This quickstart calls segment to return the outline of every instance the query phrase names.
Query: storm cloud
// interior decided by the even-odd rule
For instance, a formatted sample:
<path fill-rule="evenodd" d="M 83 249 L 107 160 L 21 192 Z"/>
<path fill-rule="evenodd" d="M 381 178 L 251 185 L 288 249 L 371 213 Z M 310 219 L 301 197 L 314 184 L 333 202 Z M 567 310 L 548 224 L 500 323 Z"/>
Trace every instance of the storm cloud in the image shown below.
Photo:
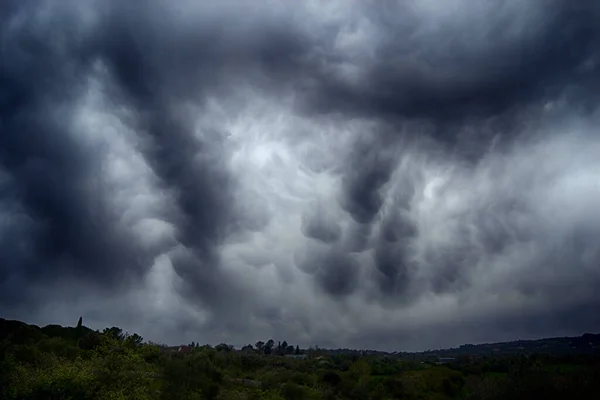
<path fill-rule="evenodd" d="M 92 328 L 117 325 L 155 341 L 247 344 L 272 338 L 295 344 L 409 350 L 506 339 L 573 334 L 600 330 L 600 320 L 595 311 L 600 304 L 600 124 L 599 74 L 600 6 L 594 1 L 543 0 L 482 2 L 451 1 L 310 1 L 293 3 L 272 0 L 208 2 L 147 0 L 142 2 L 33 0 L 0 5 L 0 315 L 36 323 L 70 323 L 81 314 Z"/>

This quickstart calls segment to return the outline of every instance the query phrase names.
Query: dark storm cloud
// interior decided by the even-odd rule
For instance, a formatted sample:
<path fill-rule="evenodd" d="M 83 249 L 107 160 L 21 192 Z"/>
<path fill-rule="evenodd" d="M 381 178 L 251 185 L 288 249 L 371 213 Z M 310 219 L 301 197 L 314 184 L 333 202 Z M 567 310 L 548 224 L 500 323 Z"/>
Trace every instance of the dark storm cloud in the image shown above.
<path fill-rule="evenodd" d="M 486 118 L 512 112 L 532 102 L 537 102 L 563 94 L 568 81 L 571 101 L 585 103 L 597 98 L 598 79 L 596 74 L 598 59 L 597 41 L 600 36 L 600 29 L 597 24 L 598 6 L 595 2 L 554 1 L 547 4 L 543 12 L 521 12 L 514 2 L 489 3 L 485 7 L 492 20 L 473 20 L 470 27 L 445 26 L 446 20 L 438 21 L 434 14 L 432 24 L 440 23 L 439 31 L 421 33 L 421 27 L 429 22 L 403 2 L 389 2 L 387 7 L 369 9 L 365 17 L 375 26 L 382 39 L 373 43 L 373 59 L 358 65 L 362 75 L 358 82 L 345 80 L 334 66 L 337 62 L 352 64 L 352 60 L 346 58 L 341 54 L 329 64 L 331 71 L 321 70 L 322 76 L 310 98 L 310 107 L 321 112 L 341 111 L 349 115 L 374 115 L 392 119 L 411 118 L 448 122 L 455 126 L 449 133 L 446 129 L 435 128 L 440 138 L 452 139 L 461 125 L 477 118 Z M 440 5 L 440 13 L 457 6 L 456 2 Z M 511 29 L 521 29 L 520 35 L 513 35 Z M 471 10 L 467 9 L 464 14 L 469 18 Z M 406 15 L 400 21 L 396 15 Z"/>
<path fill-rule="evenodd" d="M 375 257 L 376 274 L 375 278 L 378 284 L 379 290 L 385 295 L 403 295 L 410 284 L 410 263 L 408 259 L 406 247 L 399 245 L 393 246 L 381 246 L 375 250 Z"/>
<path fill-rule="evenodd" d="M 325 257 L 318 261 L 318 269 L 315 275 L 318 282 L 325 291 L 333 295 L 348 295 L 352 293 L 357 283 L 359 266 L 357 262 L 353 259 L 351 255 L 341 253 L 331 250 Z"/>
<path fill-rule="evenodd" d="M 194 117 L 203 112 L 203 104 L 207 96 L 235 90 L 245 74 L 261 79 L 257 72 L 263 72 L 271 79 L 290 67 L 291 59 L 300 44 L 277 24 L 254 27 L 255 21 L 250 21 L 249 26 L 240 25 L 238 19 L 218 12 L 213 16 L 209 6 L 201 27 L 183 25 L 176 10 L 160 2 L 152 2 L 142 9 L 138 5 L 113 3 L 106 17 L 106 26 L 99 40 L 100 57 L 108 65 L 125 105 L 133 111 L 136 131 L 145 133 L 148 142 L 141 151 L 166 190 L 173 190 L 177 206 L 171 221 L 177 226 L 177 240 L 188 250 L 185 256 L 174 256 L 171 261 L 175 270 L 186 282 L 184 293 L 192 298 L 200 298 L 204 304 L 214 308 L 228 309 L 227 304 L 233 304 L 239 289 L 220 269 L 219 247 L 227 237 L 244 229 L 259 230 L 268 219 L 258 213 L 243 216 L 244 206 L 237 204 L 232 189 L 235 179 L 223 165 L 229 156 L 221 146 L 227 132 L 216 131 L 210 126 L 198 128 Z M 197 107 L 188 114 L 184 110 L 189 103 Z M 244 36 L 246 28 L 251 35 Z"/>
<path fill-rule="evenodd" d="M 404 297 L 408 295 L 407 290 L 410 286 L 412 265 L 410 243 L 418 233 L 409 216 L 411 203 L 415 190 L 411 171 L 402 171 L 393 176 L 403 156 L 402 152 L 407 143 L 400 143 L 389 136 L 387 132 L 380 132 L 380 136 L 371 137 L 358 141 L 349 156 L 345 174 L 342 179 L 343 197 L 341 201 L 342 208 L 348 212 L 356 223 L 350 236 L 350 243 L 345 244 L 350 251 L 361 251 L 372 245 L 374 266 L 371 277 L 376 282 L 379 293 L 385 296 Z M 356 238 L 373 236 L 374 242 L 368 244 L 368 239 L 363 242 L 362 247 L 357 247 Z M 392 179 L 397 184 L 393 189 L 388 186 Z"/>
<path fill-rule="evenodd" d="M 310 245 L 307 249 L 298 251 L 295 256 L 295 263 L 298 268 L 304 272 L 312 276 L 316 285 L 327 293 L 332 296 L 346 296 L 352 293 L 358 284 L 359 272 L 359 263 L 354 259 L 352 254 L 346 254 L 338 248 L 320 245 Z"/>
<path fill-rule="evenodd" d="M 363 142 L 358 142 L 349 157 L 348 164 L 341 179 L 344 191 L 344 196 L 341 200 L 341 205 L 352 217 L 359 224 L 369 224 L 377 214 L 383 204 L 382 193 L 383 186 L 389 181 L 397 160 L 393 156 L 377 138 L 371 138 Z"/>
<path fill-rule="evenodd" d="M 233 323 L 242 324 L 246 321 L 241 305 L 246 294 L 238 284 L 234 276 L 230 276 L 219 268 L 219 260 L 207 257 L 192 246 L 188 249 L 182 248 L 171 254 L 170 259 L 176 273 L 183 281 L 178 289 L 182 295 L 194 302 L 199 309 L 203 309 L 209 313 L 211 320 L 203 326 L 204 330 L 214 329 L 218 330 L 223 329 L 223 325 Z"/>
<path fill-rule="evenodd" d="M 1 228 L 0 274 L 2 301 L 27 301 L 27 286 L 55 280 L 68 273 L 103 285 L 113 285 L 129 273 L 140 274 L 146 269 L 151 255 L 144 252 L 135 238 L 118 224 L 120 215 L 107 204 L 101 179 L 96 179 L 96 173 L 101 167 L 101 158 L 97 150 L 72 128 L 71 115 L 77 96 L 81 95 L 83 81 L 88 61 L 82 44 L 87 30 L 74 21 L 51 17 L 38 22 L 25 6 L 13 11 L 13 21 L 2 26 L 2 58 L 0 80 L 2 91 L 0 107 L 0 167 L 7 176 L 0 198 L 1 208 L 8 207 L 8 215 L 3 217 Z"/>
<path fill-rule="evenodd" d="M 306 51 L 306 42 L 292 31 L 293 26 L 285 25 L 285 20 L 271 19 L 261 14 L 265 7 L 258 7 L 252 11 L 239 4 L 227 9 L 204 4 L 191 5 L 190 13 L 182 15 L 180 9 L 162 1 L 146 1 L 143 8 L 139 3 L 109 2 L 103 20 L 103 29 L 97 39 L 104 61 L 110 65 L 119 83 L 128 89 L 138 100 L 143 102 L 195 100 L 201 102 L 205 99 L 208 91 L 219 91 L 223 94 L 233 90 L 250 76 L 257 82 L 266 83 L 270 80 L 279 81 L 280 76 L 295 70 L 297 62 L 296 56 Z"/>
<path fill-rule="evenodd" d="M 177 240 L 197 256 L 197 263 L 174 261 L 175 267 L 186 278 L 198 273 L 198 290 L 206 292 L 220 279 L 218 272 L 204 270 L 218 267 L 217 245 L 238 226 L 257 225 L 252 216 L 236 216 L 230 189 L 232 178 L 223 167 L 224 153 L 209 126 L 196 138 L 192 116 L 181 111 L 190 101 L 200 106 L 208 91 L 224 86 L 222 81 L 235 74 L 252 73 L 258 66 L 274 76 L 283 69 L 298 46 L 285 31 L 271 35 L 278 27 L 264 27 L 265 39 L 251 30 L 253 26 L 232 28 L 228 15 L 216 15 L 220 21 L 211 21 L 198 32 L 180 24 L 176 10 L 160 2 L 147 2 L 145 7 L 110 2 L 103 5 L 96 31 L 84 25 L 75 11 L 71 14 L 61 8 L 56 14 L 30 3 L 14 9 L 14 25 L 7 24 L 3 32 L 2 121 L 2 163 L 11 178 L 11 194 L 23 208 L 23 213 L 33 220 L 26 236 L 15 241 L 29 243 L 27 250 L 14 250 L 3 255 L 9 260 L 3 264 L 34 275 L 51 273 L 60 276 L 55 268 L 65 268 L 111 281 L 127 268 L 146 270 L 155 254 L 144 254 L 115 228 L 117 217 L 96 193 L 103 193 L 102 184 L 93 178 L 102 166 L 94 151 L 69 124 L 69 113 L 81 91 L 93 60 L 99 60 L 107 67 L 113 82 L 109 95 L 129 111 L 128 123 L 140 136 L 142 153 L 161 183 L 162 188 L 173 193 L 177 206 L 167 215 L 177 227 Z M 41 27 L 35 25 L 34 10 L 49 12 Z M 244 28 L 253 32 L 252 37 L 243 37 Z M 26 22 L 16 21 L 24 15 Z"/>
<path fill-rule="evenodd" d="M 0 74 L 0 305 L 31 305 L 31 315 L 47 315 L 49 292 L 83 297 L 88 285 L 115 293 L 109 300 L 100 289 L 76 304 L 99 320 L 131 320 L 167 340 L 186 340 L 184 335 L 201 332 L 207 340 L 244 342 L 280 334 L 291 340 L 366 347 L 399 345 L 398 338 L 416 348 L 435 344 L 441 328 L 455 333 L 444 338 L 444 346 L 488 338 L 503 329 L 514 335 L 539 335 L 599 327 L 597 319 L 587 316 L 598 302 L 600 249 L 593 239 L 600 235 L 596 186 L 600 155 L 597 137 L 599 7 L 594 1 L 512 1 L 466 6 L 461 2 L 389 2 L 373 8 L 361 2 L 329 2 L 327 13 L 309 3 L 282 7 L 274 3 L 225 1 L 224 5 L 156 0 L 140 2 L 2 2 L 2 52 Z M 128 305 L 110 315 L 97 311 L 119 303 Z M 76 281 L 85 289 L 66 289 Z M 554 294 L 574 293 L 569 300 Z"/>
<path fill-rule="evenodd" d="M 403 297 L 409 294 L 406 292 L 411 283 L 412 269 L 416 268 L 412 258 L 412 251 L 410 248 L 410 242 L 417 234 L 414 224 L 409 218 L 392 214 L 385 219 L 382 223 L 381 228 L 376 240 L 374 256 L 375 267 L 374 276 L 380 290 L 384 295 Z M 397 209 L 402 210 L 401 205 L 396 203 L 392 206 Z"/>
<path fill-rule="evenodd" d="M 175 270 L 190 284 L 194 283 L 196 290 L 206 296 L 210 294 L 217 295 L 224 292 L 215 290 L 220 279 L 218 271 L 218 255 L 215 249 L 222 241 L 232 217 L 232 200 L 229 188 L 230 176 L 219 166 L 220 149 L 209 141 L 204 142 L 194 139 L 191 124 L 187 121 L 178 121 L 177 115 L 173 115 L 171 109 L 174 105 L 150 105 L 142 104 L 135 108 L 136 116 L 141 122 L 139 130 L 148 133 L 148 142 L 143 151 L 144 156 L 156 175 L 161 180 L 164 190 L 172 190 L 176 203 L 171 220 L 176 226 L 176 239 L 184 246 L 192 250 L 196 257 L 195 263 L 188 257 L 182 259 L 176 256 L 172 261 Z M 151 102 L 161 100 L 154 98 Z M 139 66 L 142 72 L 144 66 Z"/>
<path fill-rule="evenodd" d="M 429 249 L 426 258 L 426 262 L 436 266 L 436 274 L 430 277 L 430 289 L 435 293 L 444 293 L 459 292 L 469 285 L 469 274 L 466 272 L 480 261 L 477 252 L 467 240 L 456 245 L 441 249 Z"/>

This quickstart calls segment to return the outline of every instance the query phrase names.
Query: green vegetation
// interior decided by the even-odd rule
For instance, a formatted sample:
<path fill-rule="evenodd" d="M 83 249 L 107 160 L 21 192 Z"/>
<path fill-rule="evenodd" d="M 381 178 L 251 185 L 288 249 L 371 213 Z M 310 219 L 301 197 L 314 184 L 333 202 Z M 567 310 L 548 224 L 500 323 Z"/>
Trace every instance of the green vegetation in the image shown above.
<path fill-rule="evenodd" d="M 548 355 L 535 354 L 475 357 L 464 355 L 441 362 L 429 353 L 422 353 L 421 360 L 414 355 L 369 353 L 353 351 L 303 350 L 286 342 L 262 341 L 237 351 L 225 343 L 214 347 L 194 344 L 182 347 L 169 347 L 144 342 L 141 336 L 127 334 L 115 326 L 99 332 L 85 327 L 80 319 L 75 327 L 48 326 L 41 328 L 20 322 L 0 319 L 0 398 L 9 400 L 26 399 L 243 399 L 297 400 L 308 399 L 358 399 L 362 400 L 407 399 L 421 400 L 470 399 L 596 399 L 600 390 L 600 359 L 597 353 Z"/>

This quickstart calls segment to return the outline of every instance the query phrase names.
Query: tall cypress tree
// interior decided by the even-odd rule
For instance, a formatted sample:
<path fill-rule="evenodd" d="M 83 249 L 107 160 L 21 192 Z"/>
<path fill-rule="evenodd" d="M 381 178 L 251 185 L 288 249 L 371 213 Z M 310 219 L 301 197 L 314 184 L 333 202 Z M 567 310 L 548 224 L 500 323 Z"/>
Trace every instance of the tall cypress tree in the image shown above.
<path fill-rule="evenodd" d="M 82 322 L 82 316 L 80 316 L 80 317 L 77 324 L 76 330 L 77 342 L 77 346 L 79 347 L 83 335 Z"/>

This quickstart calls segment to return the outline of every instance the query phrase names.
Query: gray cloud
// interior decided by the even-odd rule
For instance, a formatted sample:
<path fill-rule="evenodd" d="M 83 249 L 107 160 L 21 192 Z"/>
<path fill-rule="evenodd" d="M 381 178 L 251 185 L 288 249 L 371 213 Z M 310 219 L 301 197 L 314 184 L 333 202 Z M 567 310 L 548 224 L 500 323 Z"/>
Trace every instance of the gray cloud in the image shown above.
<path fill-rule="evenodd" d="M 301 229 L 305 236 L 326 243 L 334 243 L 339 240 L 341 233 L 341 228 L 339 224 L 324 208 L 322 204 L 313 204 L 302 216 L 302 222 Z"/>
<path fill-rule="evenodd" d="M 388 2 L 388 8 L 371 9 L 348 25 L 340 25 L 330 49 L 330 61 L 322 71 L 322 79 L 310 102 L 317 109 L 334 110 L 339 109 L 352 115 L 363 114 L 399 118 L 414 117 L 463 124 L 475 118 L 485 118 L 513 111 L 533 102 L 561 94 L 565 88 L 563 82 L 568 80 L 574 91 L 572 100 L 579 101 L 591 82 L 598 83 L 593 73 L 597 57 L 594 41 L 599 33 L 593 22 L 599 7 L 591 2 L 575 4 L 554 0 L 549 7 L 543 7 L 549 3 L 534 1 L 523 4 L 517 1 L 493 2 L 475 6 L 462 1 L 452 1 L 446 4 L 434 6 L 412 2 Z M 592 90 L 584 97 L 593 96 Z"/>
<path fill-rule="evenodd" d="M 600 210 L 600 143 L 598 139 L 598 50 L 600 8 L 594 2 L 540 1 L 473 4 L 458 0 L 442 3 L 386 1 L 376 8 L 359 1 L 307 2 L 285 7 L 273 1 L 209 3 L 150 0 L 142 3 L 53 1 L 9 2 L 1 4 L 0 125 L 0 313 L 40 323 L 69 322 L 81 314 L 98 326 L 120 324 L 155 340 L 245 343 L 276 337 L 303 345 L 376 347 L 414 349 L 523 337 L 577 333 L 600 329 L 592 310 L 598 305 Z"/>
<path fill-rule="evenodd" d="M 358 281 L 359 265 L 352 255 L 346 254 L 339 249 L 335 248 L 325 248 L 321 245 L 311 245 L 308 249 L 300 251 L 296 256 L 296 266 L 304 272 L 313 276 L 318 287 L 330 294 L 334 296 L 344 296 L 352 293 L 356 287 Z"/>

